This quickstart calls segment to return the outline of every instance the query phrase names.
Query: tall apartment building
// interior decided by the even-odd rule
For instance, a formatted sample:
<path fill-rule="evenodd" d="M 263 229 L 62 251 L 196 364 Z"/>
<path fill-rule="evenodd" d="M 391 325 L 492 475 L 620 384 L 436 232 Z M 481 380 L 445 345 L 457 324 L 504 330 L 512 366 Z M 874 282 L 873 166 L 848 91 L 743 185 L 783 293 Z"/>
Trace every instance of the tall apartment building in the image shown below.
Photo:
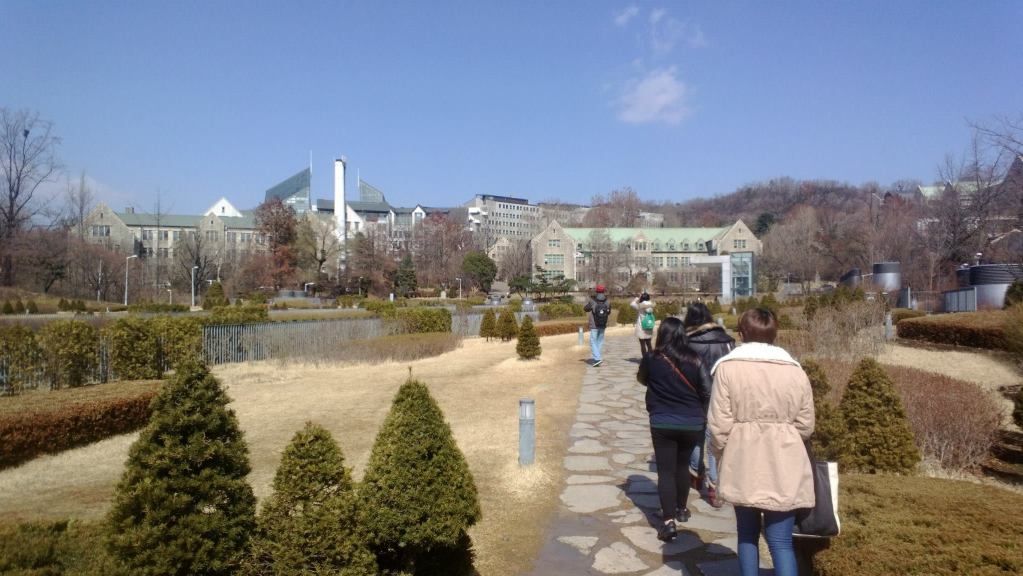
<path fill-rule="evenodd" d="M 541 206 L 530 205 L 527 199 L 511 197 L 479 194 L 464 205 L 467 210 L 468 227 L 479 239 L 481 247 L 487 252 L 502 237 L 511 240 L 528 240 L 544 227 Z"/>

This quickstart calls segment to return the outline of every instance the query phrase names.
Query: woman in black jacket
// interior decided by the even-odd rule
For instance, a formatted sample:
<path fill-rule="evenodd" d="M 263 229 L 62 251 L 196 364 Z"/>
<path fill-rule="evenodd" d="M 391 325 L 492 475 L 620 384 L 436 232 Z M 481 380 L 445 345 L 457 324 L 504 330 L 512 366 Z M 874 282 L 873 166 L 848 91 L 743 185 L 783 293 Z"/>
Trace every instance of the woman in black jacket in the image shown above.
<path fill-rule="evenodd" d="M 724 328 L 715 323 L 712 315 L 706 305 L 698 301 L 688 307 L 684 322 L 689 345 L 700 357 L 707 369 L 711 370 L 716 362 L 735 347 L 735 340 L 727 334 Z M 694 450 L 689 462 L 689 473 L 694 488 L 700 490 L 705 479 L 707 500 L 715 507 L 721 507 L 722 504 L 717 495 L 717 462 L 711 453 L 704 450 L 705 441 L 701 441 Z M 706 452 L 706 467 L 700 456 Z"/>
<path fill-rule="evenodd" d="M 711 385 L 708 369 L 701 361 L 697 353 L 688 346 L 682 321 L 672 316 L 663 320 L 658 330 L 654 350 L 642 358 L 637 376 L 638 381 L 647 387 L 646 398 L 658 476 L 657 482 L 663 522 L 658 528 L 658 538 L 664 541 L 671 541 L 677 534 L 676 522 L 687 522 L 690 516 L 687 506 L 689 483 L 686 471 L 687 461 L 696 446 L 702 442 L 705 434 L 707 408 L 709 404 Z"/>

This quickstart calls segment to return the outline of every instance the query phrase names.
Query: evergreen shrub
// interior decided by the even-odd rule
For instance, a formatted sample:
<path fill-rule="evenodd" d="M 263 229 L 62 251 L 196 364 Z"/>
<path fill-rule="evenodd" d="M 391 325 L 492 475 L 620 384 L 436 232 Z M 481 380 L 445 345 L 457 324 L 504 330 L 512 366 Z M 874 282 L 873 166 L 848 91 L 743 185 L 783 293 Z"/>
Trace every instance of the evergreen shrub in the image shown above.
<path fill-rule="evenodd" d="M 809 380 L 812 388 L 815 413 L 815 427 L 811 442 L 815 457 L 821 460 L 837 460 L 840 454 L 841 442 L 844 435 L 844 422 L 840 413 L 828 399 L 831 388 L 827 375 L 821 366 L 812 360 L 801 360 L 801 365 Z"/>
<path fill-rule="evenodd" d="M 9 300 L 4 300 L 3 306 L 0 309 L 0 313 L 5 315 L 9 315 L 14 313 L 14 308 Z"/>
<path fill-rule="evenodd" d="M 1009 287 L 1006 292 L 1004 303 L 1004 308 L 1010 308 L 1017 305 L 1023 304 L 1023 279 L 1016 279 Z"/>
<path fill-rule="evenodd" d="M 37 337 L 42 351 L 45 364 L 45 370 L 53 388 L 60 388 L 65 386 L 74 387 L 84 385 L 95 369 L 99 350 L 98 330 L 88 323 L 71 320 L 58 320 L 46 324 L 39 330 Z"/>
<path fill-rule="evenodd" d="M 220 282 L 213 282 L 210 286 L 202 302 L 202 308 L 205 310 L 211 310 L 216 307 L 226 306 L 230 305 L 230 301 L 226 298 L 223 286 Z"/>
<path fill-rule="evenodd" d="M 66 311 L 70 309 L 69 302 L 62 297 L 59 301 L 57 307 L 59 312 L 60 311 Z"/>
<path fill-rule="evenodd" d="M 160 361 L 160 347 L 155 325 L 147 319 L 136 317 L 129 317 L 120 319 L 105 329 L 105 335 L 109 344 L 110 367 L 120 380 L 136 380 L 159 379 L 163 373 Z"/>
<path fill-rule="evenodd" d="M 617 321 L 619 325 L 631 325 L 635 323 L 639 313 L 631 307 L 630 303 L 626 302 L 621 302 L 617 307 Z"/>
<path fill-rule="evenodd" d="M 372 299 L 367 299 L 362 302 L 362 306 L 367 310 L 383 318 L 394 318 L 399 304 L 398 302 L 392 302 L 388 300 Z"/>
<path fill-rule="evenodd" d="M 400 333 L 408 333 L 450 332 L 452 324 L 451 314 L 447 309 L 441 308 L 416 307 L 395 309 L 394 317 L 398 320 Z"/>
<path fill-rule="evenodd" d="M 1003 325 L 1003 332 L 1007 350 L 1012 353 L 1019 362 L 1023 363 L 1023 304 L 1018 304 L 1006 310 Z"/>
<path fill-rule="evenodd" d="M 20 297 L 15 300 L 13 307 L 13 314 L 24 314 L 26 309 L 24 304 Z"/>
<path fill-rule="evenodd" d="M 848 470 L 870 473 L 889 472 L 908 474 L 912 472 L 921 459 L 901 399 L 895 390 L 891 380 L 880 365 L 873 358 L 864 358 L 857 366 L 850 378 L 839 406 L 845 426 L 845 433 L 842 438 L 839 461 Z"/>
<path fill-rule="evenodd" d="M 153 313 L 158 314 L 174 312 L 189 312 L 189 306 L 185 304 L 173 304 L 161 302 L 139 302 L 128 306 L 128 311 L 134 313 Z M 81 309 L 84 310 L 84 303 Z"/>
<path fill-rule="evenodd" d="M 42 351 L 37 341 L 35 333 L 27 327 L 20 324 L 10 324 L 2 323 L 0 327 L 0 361 L 7 367 L 7 380 L 6 387 L 8 393 L 17 393 L 37 380 L 37 374 L 42 368 L 43 364 Z"/>
<path fill-rule="evenodd" d="M 421 568 L 431 564 L 431 560 L 459 551 L 470 554 L 466 530 L 480 519 L 481 511 L 475 484 L 467 463 L 456 443 L 442 412 L 424 384 L 410 378 L 398 390 L 389 413 L 375 440 L 359 492 L 361 521 L 381 568 L 387 573 L 422 574 Z"/>
<path fill-rule="evenodd" d="M 515 313 L 521 312 L 523 304 L 522 299 L 509 298 L 508 303 L 508 309 Z"/>
<path fill-rule="evenodd" d="M 509 309 L 504 309 L 498 318 L 497 323 L 497 335 L 503 341 L 507 341 L 517 337 L 518 329 L 518 325 L 514 313 Z"/>
<path fill-rule="evenodd" d="M 236 572 L 248 548 L 249 538 L 255 526 L 255 498 L 246 478 L 250 468 L 247 449 L 234 412 L 228 408 L 229 399 L 220 384 L 201 364 L 180 366 L 172 381 L 165 385 L 152 403 L 153 417 L 130 450 L 124 473 L 115 491 L 113 506 L 106 518 L 108 550 L 129 573 L 137 575 L 200 574 L 212 576 L 230 575 Z"/>
<path fill-rule="evenodd" d="M 539 357 L 541 353 L 541 347 L 539 338 L 534 328 L 533 322 L 531 317 L 527 315 L 523 320 L 518 335 L 516 350 L 520 358 L 529 359 Z"/>
<path fill-rule="evenodd" d="M 263 505 L 257 520 L 257 531 L 251 542 L 251 551 L 242 571 L 243 576 L 299 576 L 319 574 L 337 574 L 347 576 L 373 576 L 378 573 L 375 556 L 368 548 L 358 523 L 357 498 L 350 472 L 344 465 L 344 456 L 331 434 L 321 426 L 308 422 L 293 438 L 285 450 L 273 481 L 273 492 Z"/>
<path fill-rule="evenodd" d="M 488 341 L 493 337 L 497 337 L 496 328 L 496 316 L 493 309 L 487 309 L 484 313 L 481 322 L 479 336 L 486 339 Z"/>
<path fill-rule="evenodd" d="M 29 314 L 38 314 L 39 310 L 38 306 L 34 299 L 31 299 L 27 302 L 26 309 Z"/>
<path fill-rule="evenodd" d="M 159 365 L 165 370 L 174 370 L 184 363 L 191 361 L 199 361 L 202 355 L 203 319 L 189 316 L 158 316 L 149 320 L 159 340 L 159 348 L 160 354 Z"/>

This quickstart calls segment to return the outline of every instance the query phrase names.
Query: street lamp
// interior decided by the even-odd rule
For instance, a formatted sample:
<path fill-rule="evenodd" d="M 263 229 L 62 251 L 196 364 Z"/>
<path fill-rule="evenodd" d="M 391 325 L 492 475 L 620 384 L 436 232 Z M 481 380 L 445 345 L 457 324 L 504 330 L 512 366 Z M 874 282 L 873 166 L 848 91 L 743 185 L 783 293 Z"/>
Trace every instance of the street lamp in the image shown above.
<path fill-rule="evenodd" d="M 458 299 L 462 299 L 462 280 L 460 277 L 455 279 L 458 283 Z"/>
<path fill-rule="evenodd" d="M 127 306 L 128 302 L 128 273 L 129 261 L 138 257 L 137 255 L 131 255 L 126 257 L 125 274 L 124 297 L 124 305 Z"/>
<path fill-rule="evenodd" d="M 193 266 L 191 270 L 191 307 L 194 308 L 195 306 L 195 272 L 198 268 L 198 266 Z"/>

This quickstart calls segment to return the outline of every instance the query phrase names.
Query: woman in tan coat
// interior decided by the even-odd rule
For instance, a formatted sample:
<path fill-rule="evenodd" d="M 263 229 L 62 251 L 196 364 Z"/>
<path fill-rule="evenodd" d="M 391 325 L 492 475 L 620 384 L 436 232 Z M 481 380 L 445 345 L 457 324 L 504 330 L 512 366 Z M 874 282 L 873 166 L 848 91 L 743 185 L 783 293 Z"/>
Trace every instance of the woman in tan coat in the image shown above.
<path fill-rule="evenodd" d="M 797 576 L 796 561 L 792 546 L 792 534 L 796 509 L 814 507 L 814 492 L 811 467 L 804 444 L 814 430 L 814 413 L 812 393 L 808 379 L 799 364 L 784 350 L 773 345 L 777 332 L 777 321 L 768 309 L 755 309 L 744 312 L 739 321 L 739 334 L 744 343 L 718 361 L 713 369 L 714 383 L 708 417 L 708 427 L 713 451 L 718 458 L 719 496 L 735 506 L 741 576 L 757 576 L 759 562 L 758 543 L 762 525 L 778 576 Z"/>
<path fill-rule="evenodd" d="M 652 347 L 651 343 L 654 332 L 654 325 L 651 324 L 648 329 L 643 327 L 644 319 L 648 313 L 653 314 L 654 308 L 654 303 L 652 302 L 648 293 L 644 291 L 630 303 L 630 306 L 637 311 L 637 318 L 635 324 L 635 332 L 640 344 L 641 350 L 641 358 L 647 354 L 652 353 Z M 647 320 L 648 324 L 651 321 Z"/>

